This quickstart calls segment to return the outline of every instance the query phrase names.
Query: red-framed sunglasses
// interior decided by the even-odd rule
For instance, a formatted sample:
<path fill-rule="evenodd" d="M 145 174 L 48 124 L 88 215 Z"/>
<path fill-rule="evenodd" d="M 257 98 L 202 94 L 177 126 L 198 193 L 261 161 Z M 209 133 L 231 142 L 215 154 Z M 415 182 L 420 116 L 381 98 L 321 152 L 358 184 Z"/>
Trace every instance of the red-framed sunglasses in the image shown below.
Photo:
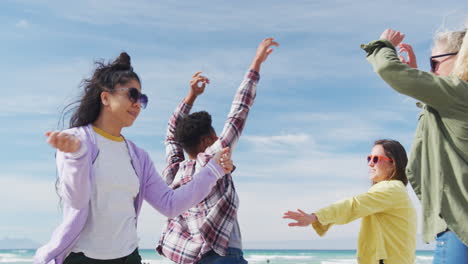
<path fill-rule="evenodd" d="M 367 158 L 367 162 L 369 163 L 371 161 L 375 164 L 379 162 L 382 159 L 389 160 L 387 161 L 393 162 L 393 160 L 389 158 L 384 156 L 374 155 L 368 155 Z"/>
<path fill-rule="evenodd" d="M 459 53 L 457 52 L 452 52 L 454 53 L 449 53 L 433 56 L 430 57 L 430 60 L 431 72 L 435 72 L 435 70 L 437 66 L 438 62 L 439 63 L 441 62 L 433 59 L 436 58 L 444 57 L 449 56 L 456 55 Z"/>

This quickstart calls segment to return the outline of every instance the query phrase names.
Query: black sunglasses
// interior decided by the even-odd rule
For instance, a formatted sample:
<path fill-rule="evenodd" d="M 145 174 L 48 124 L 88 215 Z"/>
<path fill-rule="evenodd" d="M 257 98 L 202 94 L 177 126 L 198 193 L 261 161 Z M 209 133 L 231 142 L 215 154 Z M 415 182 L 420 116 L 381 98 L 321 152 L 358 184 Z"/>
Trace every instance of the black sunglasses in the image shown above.
<path fill-rule="evenodd" d="M 144 110 L 145 109 L 148 103 L 148 99 L 147 95 L 140 93 L 140 91 L 136 88 L 133 87 L 129 88 L 123 88 L 113 89 L 116 91 L 123 91 L 127 90 L 128 92 L 128 96 L 129 100 L 133 103 L 136 103 L 138 100 L 141 104 L 141 106 Z"/>
<path fill-rule="evenodd" d="M 458 53 L 459 52 L 455 52 L 453 53 L 449 53 L 433 56 L 430 57 L 430 60 L 431 72 L 435 72 L 436 67 L 439 62 L 440 61 L 434 60 L 434 58 L 438 58 L 448 56 L 457 55 Z"/>

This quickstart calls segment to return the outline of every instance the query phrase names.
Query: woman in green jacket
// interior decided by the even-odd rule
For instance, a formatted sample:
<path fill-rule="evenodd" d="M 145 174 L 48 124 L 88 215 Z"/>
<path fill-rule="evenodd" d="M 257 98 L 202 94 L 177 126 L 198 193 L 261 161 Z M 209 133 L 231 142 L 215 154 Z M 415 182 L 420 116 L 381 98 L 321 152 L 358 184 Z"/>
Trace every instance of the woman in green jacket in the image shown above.
<path fill-rule="evenodd" d="M 374 143 L 371 154 L 367 157 L 370 178 L 374 184 L 366 193 L 347 199 L 339 201 L 327 207 L 321 209 L 311 214 L 306 213 L 301 210 L 286 212 L 283 217 L 296 220 L 288 226 L 306 226 L 311 225 L 320 236 L 324 235 L 333 224 L 345 224 L 362 217 L 358 243 L 357 257 L 360 264 L 376 264 L 380 263 L 391 264 L 414 264 L 416 243 L 416 214 L 405 187 L 408 182 L 405 172 L 407 161 L 406 151 L 398 141 L 392 140 L 379 140 Z"/>
<path fill-rule="evenodd" d="M 428 243 L 437 239 L 437 244 L 433 263 L 468 263 L 468 118 L 468 36 L 465 30 L 440 33 L 436 35 L 431 58 L 431 73 L 419 70 L 400 61 L 395 49 L 405 36 L 396 30 L 386 29 L 380 39 L 361 46 L 367 53 L 367 58 L 379 76 L 391 87 L 398 92 L 418 100 L 417 105 L 422 109 L 419 118 L 419 122 L 406 171 L 411 184 L 422 204 L 423 228 L 423 240 Z"/>

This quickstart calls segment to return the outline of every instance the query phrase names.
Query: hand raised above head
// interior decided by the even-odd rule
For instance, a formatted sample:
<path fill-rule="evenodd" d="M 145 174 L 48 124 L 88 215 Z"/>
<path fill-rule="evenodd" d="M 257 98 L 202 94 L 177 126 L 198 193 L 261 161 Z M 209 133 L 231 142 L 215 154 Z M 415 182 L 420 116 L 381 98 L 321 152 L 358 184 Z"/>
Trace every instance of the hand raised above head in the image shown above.
<path fill-rule="evenodd" d="M 399 55 L 400 61 L 408 65 L 413 68 L 417 68 L 417 66 L 416 57 L 411 45 L 410 45 L 406 43 L 400 43 L 398 47 L 400 48 L 398 51 Z M 407 54 L 407 59 L 402 55 L 405 51 Z"/>
<path fill-rule="evenodd" d="M 280 44 L 276 42 L 275 43 L 274 38 L 266 38 L 260 43 L 257 49 L 256 55 L 254 60 L 255 60 L 261 63 L 264 62 L 273 51 L 272 46 L 274 46 L 278 47 L 279 45 Z"/>
<path fill-rule="evenodd" d="M 75 136 L 68 134 L 64 132 L 55 131 L 53 132 L 47 132 L 44 134 L 48 137 L 47 140 L 48 144 L 57 149 L 63 152 L 68 153 L 72 153 L 77 151 L 80 149 L 81 143 L 79 139 Z"/>
<path fill-rule="evenodd" d="M 396 47 L 401 43 L 405 36 L 405 35 L 398 31 L 391 29 L 387 29 L 381 34 L 380 39 L 382 39 L 390 41 L 393 45 L 395 47 Z"/>
<path fill-rule="evenodd" d="M 201 76 L 201 71 L 199 71 L 194 74 L 190 82 L 190 88 L 191 88 L 190 92 L 195 96 L 197 96 L 203 93 L 206 86 L 206 84 L 208 84 L 210 83 L 209 79 L 204 76 Z"/>

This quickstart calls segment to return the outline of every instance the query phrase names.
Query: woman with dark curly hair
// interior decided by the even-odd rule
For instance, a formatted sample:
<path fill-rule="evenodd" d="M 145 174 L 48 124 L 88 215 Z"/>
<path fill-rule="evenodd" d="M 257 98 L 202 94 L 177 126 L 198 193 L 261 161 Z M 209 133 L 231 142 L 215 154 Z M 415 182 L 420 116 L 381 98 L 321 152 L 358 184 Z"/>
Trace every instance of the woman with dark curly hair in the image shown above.
<path fill-rule="evenodd" d="M 232 163 L 226 149 L 222 158 L 220 153 L 202 169 L 193 181 L 177 190 L 170 189 L 158 174 L 148 154 L 121 134 L 123 128 L 131 126 L 148 102 L 147 96 L 141 93 L 141 82 L 137 74 L 133 71 L 128 54 L 123 53 L 112 63 L 97 63 L 97 67 L 92 77 L 83 81 L 84 93 L 70 121 L 70 129 L 59 132 L 46 132 L 48 144 L 57 149 L 56 160 L 59 176 L 57 188 L 63 207 L 63 219 L 47 244 L 37 250 L 33 263 L 77 264 L 90 263 L 142 263 L 138 251 L 137 220 L 144 200 L 165 216 L 174 217 L 201 201 L 211 190 L 216 181 L 232 170 Z M 219 166 L 222 160 L 225 168 Z"/>

